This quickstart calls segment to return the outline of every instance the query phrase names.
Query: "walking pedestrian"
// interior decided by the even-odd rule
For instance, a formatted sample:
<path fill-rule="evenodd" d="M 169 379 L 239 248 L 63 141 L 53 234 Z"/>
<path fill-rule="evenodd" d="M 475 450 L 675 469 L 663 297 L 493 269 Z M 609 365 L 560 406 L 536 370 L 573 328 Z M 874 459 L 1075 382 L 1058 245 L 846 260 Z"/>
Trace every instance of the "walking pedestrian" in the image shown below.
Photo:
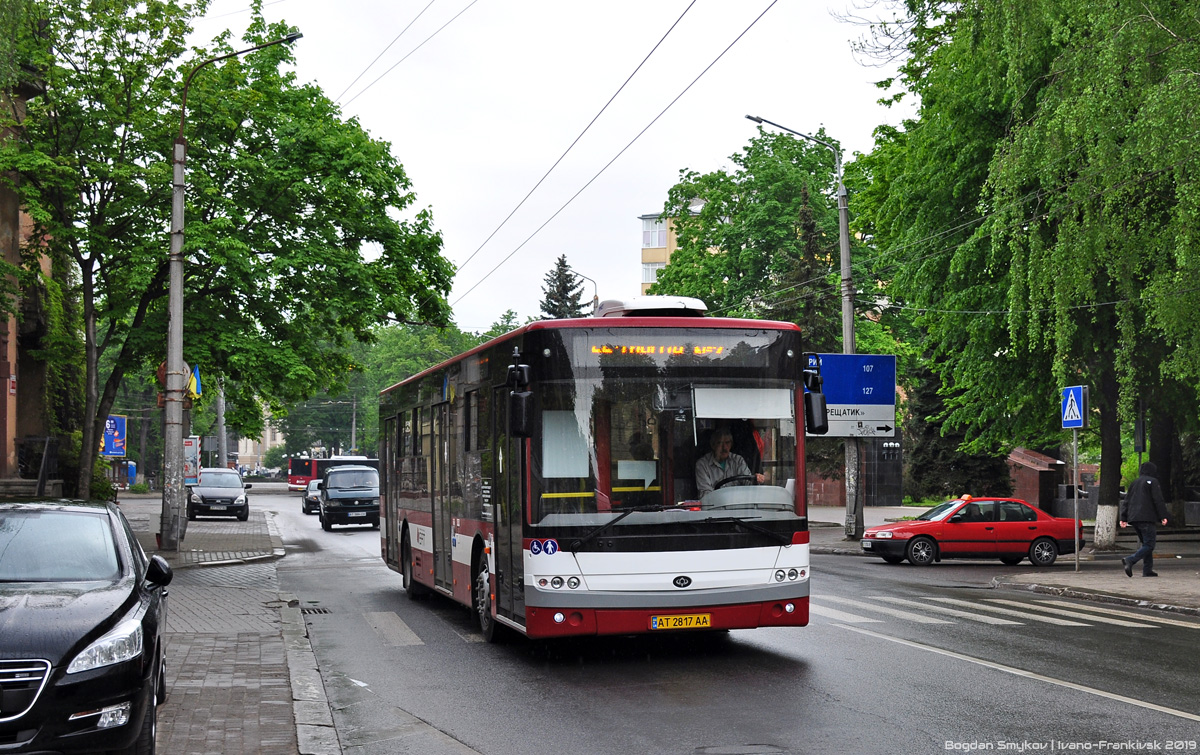
<path fill-rule="evenodd" d="M 1140 466 L 1140 475 L 1133 483 L 1121 504 L 1119 523 L 1122 528 L 1132 525 L 1138 534 L 1140 546 L 1130 557 L 1122 559 L 1122 565 L 1127 576 L 1132 577 L 1132 566 L 1140 561 L 1143 562 L 1142 577 L 1158 577 L 1153 568 L 1153 553 L 1156 544 L 1157 524 L 1167 525 L 1167 512 L 1160 484 L 1156 477 L 1157 469 L 1155 464 L 1147 462 Z"/>

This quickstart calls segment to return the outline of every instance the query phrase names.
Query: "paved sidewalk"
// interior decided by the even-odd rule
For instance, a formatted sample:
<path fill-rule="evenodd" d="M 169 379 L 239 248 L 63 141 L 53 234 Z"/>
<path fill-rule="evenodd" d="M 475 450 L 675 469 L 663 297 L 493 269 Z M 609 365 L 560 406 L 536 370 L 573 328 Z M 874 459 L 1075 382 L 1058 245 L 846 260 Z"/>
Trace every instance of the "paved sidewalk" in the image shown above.
<path fill-rule="evenodd" d="M 248 521 L 205 518 L 189 522 L 178 552 L 159 551 L 156 536 L 160 520 L 161 496 L 121 493 L 117 501 L 147 553 L 162 555 L 175 571 L 170 594 L 167 625 L 168 701 L 159 710 L 157 744 L 159 751 L 183 755 L 330 755 L 341 752 L 329 705 L 296 596 L 280 593 L 273 561 L 284 555 L 284 546 L 269 515 L 252 507 Z"/>
<path fill-rule="evenodd" d="M 1137 548 L 1136 537 L 1131 529 L 1123 530 L 1118 534 L 1116 551 L 1097 552 L 1087 543 L 1080 553 L 1079 568 L 1077 572 L 1074 554 L 1061 556 L 1050 568 L 1035 568 L 1026 561 L 1014 568 L 1014 573 L 993 579 L 993 586 L 1060 595 L 1076 598 L 1200 615 L 1200 528 L 1160 529 L 1155 554 L 1155 571 L 1161 576 L 1154 578 L 1142 578 L 1137 567 L 1132 578 L 1126 577 L 1119 560 Z M 810 546 L 813 553 L 865 556 L 857 542 L 844 539 L 845 507 L 815 507 L 810 507 Z M 906 507 L 866 507 L 865 526 L 873 526 L 902 517 L 919 515 L 924 509 Z M 1085 540 L 1090 544 L 1091 530 L 1085 527 Z"/>

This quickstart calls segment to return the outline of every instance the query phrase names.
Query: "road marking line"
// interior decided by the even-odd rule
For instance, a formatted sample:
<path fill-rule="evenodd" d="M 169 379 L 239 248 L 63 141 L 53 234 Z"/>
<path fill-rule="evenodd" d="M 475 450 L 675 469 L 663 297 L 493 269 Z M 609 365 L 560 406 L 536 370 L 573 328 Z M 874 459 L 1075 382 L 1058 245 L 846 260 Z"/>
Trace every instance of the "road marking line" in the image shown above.
<path fill-rule="evenodd" d="M 1088 624 L 1018 611 L 992 606 L 984 605 L 968 601 L 951 598 L 931 597 L 931 600 L 969 607 L 974 609 L 987 611 L 1004 615 L 1013 616 L 1035 621 L 1061 626 L 1069 626 L 1086 627 Z"/>
<path fill-rule="evenodd" d="M 1003 672 L 1121 702 L 1193 721 L 1200 721 L 1199 715 L 1104 691 L 1095 688 L 1040 674 L 924 644 L 886 635 L 858 627 L 834 624 L 833 625 L 866 635 L 952 658 L 965 661 Z"/>
<path fill-rule="evenodd" d="M 859 616 L 824 607 L 812 602 L 810 597 L 809 609 L 810 613 L 827 618 L 848 623 L 883 623 L 881 620 Z"/>
<path fill-rule="evenodd" d="M 1076 608 L 1084 611 L 1095 612 L 1140 619 L 1157 623 L 1194 629 L 1200 629 L 1200 623 L 1155 616 L 1147 616 L 1133 612 L 1095 606 L 1082 606 L 1062 600 L 1039 600 L 1040 603 Z"/>
<path fill-rule="evenodd" d="M 388 646 L 407 646 L 424 645 L 423 641 L 393 612 L 372 612 L 362 614 L 368 623 L 384 642 Z"/>
<path fill-rule="evenodd" d="M 924 624 L 952 624 L 953 622 L 912 613 L 910 612 L 846 598 L 827 595 L 822 595 L 821 600 L 829 600 L 864 609 L 881 613 Z"/>
<path fill-rule="evenodd" d="M 871 596 L 875 600 L 881 600 L 904 605 L 910 605 L 927 610 L 993 625 L 1023 625 L 1022 622 L 967 612 L 941 606 L 927 604 L 912 600 L 887 596 Z"/>
<path fill-rule="evenodd" d="M 1036 605 L 1003 599 L 985 599 L 992 603 L 1017 606 L 1067 617 L 1085 619 L 1098 622 L 1133 628 L 1159 628 L 1154 625 L 1109 618 L 1092 614 L 1043 607 Z"/>

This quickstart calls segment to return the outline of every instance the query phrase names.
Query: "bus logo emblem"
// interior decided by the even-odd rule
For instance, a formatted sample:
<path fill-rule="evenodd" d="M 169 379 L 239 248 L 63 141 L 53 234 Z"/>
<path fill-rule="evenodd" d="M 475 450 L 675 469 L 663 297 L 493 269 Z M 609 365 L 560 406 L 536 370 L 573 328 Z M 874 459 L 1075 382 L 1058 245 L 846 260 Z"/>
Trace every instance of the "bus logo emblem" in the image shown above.
<path fill-rule="evenodd" d="M 684 588 L 688 587 L 692 583 L 692 579 L 690 577 L 681 575 L 674 578 L 673 583 L 677 588 Z"/>

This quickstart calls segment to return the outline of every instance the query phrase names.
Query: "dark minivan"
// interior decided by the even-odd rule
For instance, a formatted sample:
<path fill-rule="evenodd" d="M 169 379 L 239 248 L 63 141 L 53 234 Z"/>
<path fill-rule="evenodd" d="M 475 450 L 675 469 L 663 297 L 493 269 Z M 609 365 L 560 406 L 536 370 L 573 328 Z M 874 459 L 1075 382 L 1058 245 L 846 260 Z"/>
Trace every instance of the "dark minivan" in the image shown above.
<path fill-rule="evenodd" d="M 327 469 L 323 475 L 320 484 L 319 515 L 322 528 L 329 532 L 334 524 L 369 525 L 377 529 L 380 523 L 379 502 L 379 474 L 377 469 L 360 465 L 346 465 Z"/>

